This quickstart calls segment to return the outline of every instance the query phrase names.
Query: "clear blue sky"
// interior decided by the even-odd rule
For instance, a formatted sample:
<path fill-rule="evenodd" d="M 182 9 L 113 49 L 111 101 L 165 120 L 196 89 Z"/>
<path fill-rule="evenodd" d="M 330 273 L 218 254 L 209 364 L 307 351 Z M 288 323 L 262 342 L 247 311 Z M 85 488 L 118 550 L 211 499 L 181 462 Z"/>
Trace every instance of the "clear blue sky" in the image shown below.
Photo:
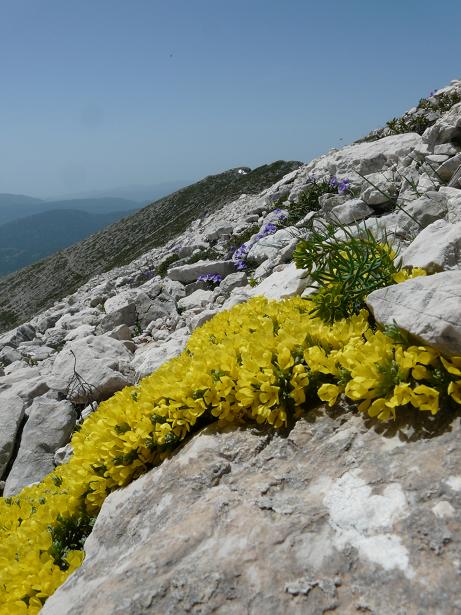
<path fill-rule="evenodd" d="M 412 106 L 429 91 L 461 76 L 461 0 L 446 0 L 438 5 L 432 0 L 282 0 L 0 0 L 0 192 L 21 193 L 44 197 L 130 184 L 149 184 L 178 179 L 194 179 L 235 166 L 255 166 L 281 158 L 307 160 L 333 147 L 350 142 Z"/>

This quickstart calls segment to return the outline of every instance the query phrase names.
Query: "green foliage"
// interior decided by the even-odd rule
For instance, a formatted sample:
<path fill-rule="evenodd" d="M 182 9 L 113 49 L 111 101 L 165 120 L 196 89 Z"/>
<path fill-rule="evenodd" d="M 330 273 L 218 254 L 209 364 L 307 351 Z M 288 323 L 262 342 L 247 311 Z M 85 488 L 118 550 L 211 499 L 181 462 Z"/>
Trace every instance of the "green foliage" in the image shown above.
<path fill-rule="evenodd" d="M 333 190 L 328 180 L 313 180 L 306 190 L 300 194 L 297 202 L 291 203 L 288 204 L 288 217 L 286 221 L 286 225 L 291 226 L 306 216 L 310 212 L 320 210 L 319 199 L 323 194 L 333 193 Z"/>
<path fill-rule="evenodd" d="M 16 323 L 16 315 L 13 311 L 9 310 L 3 310 L 1 311 L 0 312 L 0 331 L 3 329 L 7 330 L 8 328 L 13 327 Z"/>
<path fill-rule="evenodd" d="M 187 264 L 192 264 L 201 260 L 215 260 L 220 258 L 221 256 L 217 250 L 212 247 L 201 250 L 187 259 Z"/>
<path fill-rule="evenodd" d="M 178 260 L 179 260 L 179 256 L 176 254 L 172 254 L 166 258 L 157 268 L 155 273 L 163 278 L 165 277 L 170 266 L 171 265 Z"/>
<path fill-rule="evenodd" d="M 430 119 L 426 114 L 417 113 L 409 115 L 406 115 L 400 118 L 394 118 L 386 123 L 391 134 L 398 134 L 410 132 L 415 132 L 421 135 L 426 129 L 434 123 L 434 119 Z M 419 102 L 417 109 L 440 114 L 447 112 L 456 104 L 461 102 L 461 97 L 459 93 L 455 91 L 453 92 L 443 93 L 436 96 L 432 100 L 423 98 Z"/>
<path fill-rule="evenodd" d="M 48 527 L 52 540 L 52 545 L 48 551 L 52 556 L 56 565 L 62 570 L 66 570 L 70 567 L 65 558 L 69 551 L 82 551 L 85 540 L 92 530 L 95 521 L 95 517 L 91 517 L 85 513 L 81 512 L 67 517 L 59 514 L 54 525 Z"/>
<path fill-rule="evenodd" d="M 394 283 L 394 278 L 401 266 L 395 264 L 395 254 L 386 241 L 379 242 L 367 228 L 362 232 L 360 237 L 353 236 L 347 229 L 342 228 L 346 238 L 340 239 L 333 236 L 338 230 L 329 224 L 320 229 L 313 230 L 309 237 L 299 242 L 292 257 L 298 268 L 306 269 L 319 290 L 311 297 L 314 305 L 312 312 L 326 322 L 331 323 L 339 319 L 358 313 L 363 306 L 368 293 Z"/>
<path fill-rule="evenodd" d="M 444 113 L 450 110 L 453 106 L 461 101 L 461 95 L 456 91 L 451 92 L 447 92 L 439 94 L 435 96 L 435 100 L 430 100 L 424 98 L 420 100 L 418 105 L 418 109 L 430 110 L 435 112 Z"/>
<path fill-rule="evenodd" d="M 415 114 L 398 118 L 394 118 L 386 123 L 390 134 L 400 134 L 414 132 L 421 135 L 433 123 L 424 115 L 417 115 Z"/>
<path fill-rule="evenodd" d="M 238 248 L 245 243 L 250 240 L 253 235 L 257 233 L 260 229 L 260 224 L 254 224 L 245 229 L 241 233 L 233 235 L 229 240 L 228 249 L 231 254 Z"/>

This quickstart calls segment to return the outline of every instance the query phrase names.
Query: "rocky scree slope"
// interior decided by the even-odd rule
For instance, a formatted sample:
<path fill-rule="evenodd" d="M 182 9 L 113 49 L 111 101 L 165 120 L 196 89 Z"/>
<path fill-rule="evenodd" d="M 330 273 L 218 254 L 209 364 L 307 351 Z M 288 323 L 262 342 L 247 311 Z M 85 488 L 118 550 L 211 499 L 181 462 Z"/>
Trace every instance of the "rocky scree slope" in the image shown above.
<path fill-rule="evenodd" d="M 43 614 L 125 613 L 280 613 L 283 609 L 296 613 L 458 613 L 461 609 L 457 588 L 461 526 L 460 415 L 439 413 L 435 418 L 409 410 L 392 423 L 383 425 L 357 415 L 348 404 L 339 411 L 320 408 L 299 421 L 289 433 L 262 433 L 254 429 L 221 430 L 218 426 L 207 427 L 159 467 L 108 497 L 85 546 L 86 561 L 44 605 Z M 306 219 L 349 225 L 351 233 L 360 233 L 364 226 L 398 245 L 405 265 L 423 267 L 432 275 L 375 291 L 367 300 L 377 322 L 395 324 L 424 343 L 452 355 L 461 353 L 461 147 L 461 104 L 455 104 L 422 133 L 397 134 L 335 150 L 293 171 L 257 195 L 245 195 L 202 218 L 194 220 L 181 235 L 119 269 L 98 274 L 76 292 L 0 338 L 0 422 L 0 461 L 5 497 L 17 493 L 73 454 L 67 443 L 76 422 L 94 411 L 95 404 L 149 373 L 181 352 L 191 332 L 217 313 L 258 294 L 274 299 L 311 293 L 309 278 L 290 261 L 297 240 L 313 231 Z M 347 178 L 350 187 L 340 194 L 335 187 L 319 199 L 318 208 L 284 229 L 274 225 L 292 210 L 312 183 L 314 178 Z M 247 247 L 232 259 L 228 257 L 243 238 Z M 455 81 L 447 91 L 460 92 L 461 83 Z M 236 270 L 244 260 L 252 270 Z"/>
<path fill-rule="evenodd" d="M 302 164 L 298 162 L 278 161 L 252 170 L 246 167 L 233 169 L 217 175 L 210 176 L 151 204 L 120 222 L 116 223 L 78 243 L 22 270 L 0 279 L 0 331 L 4 331 L 20 323 L 64 296 L 74 291 L 94 275 L 128 263 L 155 246 L 160 246 L 186 229 L 191 222 L 233 200 L 244 193 L 256 194 Z"/>

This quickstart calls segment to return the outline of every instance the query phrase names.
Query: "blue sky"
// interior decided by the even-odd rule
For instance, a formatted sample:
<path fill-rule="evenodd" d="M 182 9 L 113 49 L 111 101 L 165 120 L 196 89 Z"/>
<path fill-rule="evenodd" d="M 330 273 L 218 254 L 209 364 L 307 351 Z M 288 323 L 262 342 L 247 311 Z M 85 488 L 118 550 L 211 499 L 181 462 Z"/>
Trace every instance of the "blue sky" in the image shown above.
<path fill-rule="evenodd" d="M 281 158 L 307 161 L 332 147 L 348 143 L 410 107 L 429 91 L 461 76 L 461 1 L 447 0 L 438 9 L 432 0 L 369 1 L 353 0 L 177 0 L 0 0 L 0 191 L 47 197 L 132 184 L 153 184 L 171 180 L 194 179 L 238 165 L 255 166 Z"/>

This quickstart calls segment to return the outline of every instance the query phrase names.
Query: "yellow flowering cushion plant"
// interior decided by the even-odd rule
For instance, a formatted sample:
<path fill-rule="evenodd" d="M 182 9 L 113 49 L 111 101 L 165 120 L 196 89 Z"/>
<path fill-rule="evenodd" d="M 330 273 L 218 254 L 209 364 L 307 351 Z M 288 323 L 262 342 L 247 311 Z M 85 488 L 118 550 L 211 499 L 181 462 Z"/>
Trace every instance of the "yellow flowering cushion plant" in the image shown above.
<path fill-rule="evenodd" d="M 370 328 L 367 311 L 327 324 L 312 314 L 312 303 L 297 297 L 277 302 L 258 297 L 220 314 L 193 333 L 185 351 L 136 385 L 124 389 L 105 402 L 90 416 L 72 438 L 73 455 L 67 464 L 58 467 L 38 484 L 24 488 L 18 496 L 0 499 L 0 615 L 37 614 L 47 598 L 83 560 L 82 541 L 108 494 L 158 464 L 195 428 L 213 420 L 229 423 L 251 422 L 281 428 L 290 424 L 319 399 L 333 405 L 341 394 L 359 403 L 359 410 L 383 420 L 395 417 L 399 409 L 406 406 L 434 414 L 450 403 L 461 403 L 461 357 L 443 358 L 435 349 L 395 342 L 390 336 Z"/>

